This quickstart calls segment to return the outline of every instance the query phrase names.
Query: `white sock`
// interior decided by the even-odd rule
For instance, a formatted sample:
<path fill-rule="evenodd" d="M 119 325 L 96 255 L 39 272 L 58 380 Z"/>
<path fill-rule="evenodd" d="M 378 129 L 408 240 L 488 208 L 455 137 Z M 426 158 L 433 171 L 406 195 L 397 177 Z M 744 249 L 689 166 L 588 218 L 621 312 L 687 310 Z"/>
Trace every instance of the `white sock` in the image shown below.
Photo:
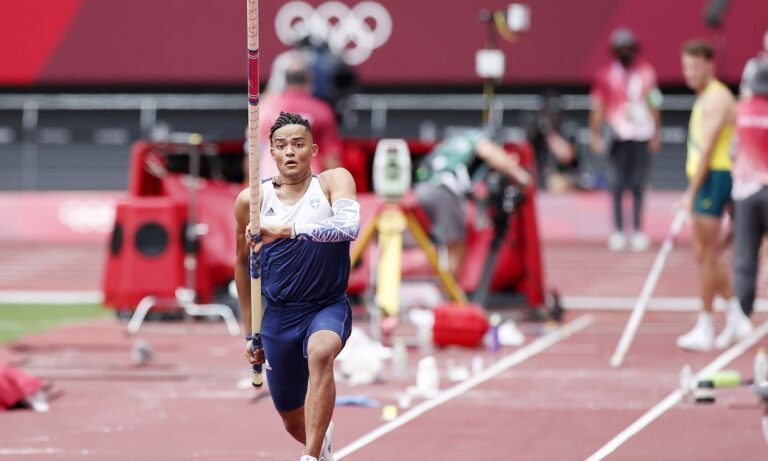
<path fill-rule="evenodd" d="M 712 328 L 714 327 L 712 315 L 708 312 L 702 311 L 699 315 L 697 322 L 697 328 L 702 327 Z"/>
<path fill-rule="evenodd" d="M 308 455 L 303 455 L 300 459 L 300 461 L 318 461 L 318 459 L 312 456 Z"/>
<path fill-rule="evenodd" d="M 742 318 L 746 316 L 737 297 L 733 297 L 729 302 L 728 307 L 728 317 L 736 319 Z"/>
<path fill-rule="evenodd" d="M 765 437 L 766 442 L 768 442 L 768 416 L 763 416 L 761 423 L 763 431 L 764 439 Z"/>

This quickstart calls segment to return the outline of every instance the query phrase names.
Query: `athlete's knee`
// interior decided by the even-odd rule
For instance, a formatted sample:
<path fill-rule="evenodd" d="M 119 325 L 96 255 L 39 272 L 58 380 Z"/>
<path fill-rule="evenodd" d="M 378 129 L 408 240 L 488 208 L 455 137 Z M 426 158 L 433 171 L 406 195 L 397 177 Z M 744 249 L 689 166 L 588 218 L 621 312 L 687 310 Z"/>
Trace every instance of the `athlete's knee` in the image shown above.
<path fill-rule="evenodd" d="M 323 368 L 332 367 L 333 362 L 336 354 L 334 349 L 327 345 L 316 345 L 308 349 L 308 359 L 310 368 L 318 367 Z"/>
<path fill-rule="evenodd" d="M 700 265 L 711 267 L 716 270 L 719 263 L 719 259 L 717 249 L 707 245 L 700 248 L 696 255 L 698 261 Z"/>
<path fill-rule="evenodd" d="M 299 412 L 294 411 L 289 414 L 281 414 L 285 429 L 291 436 L 298 440 L 304 439 L 305 435 L 305 424 L 303 414 L 303 409 Z"/>
<path fill-rule="evenodd" d="M 711 251 L 704 242 L 698 241 L 692 245 L 692 249 L 694 254 L 694 256 L 698 263 L 703 264 L 707 259 L 708 255 Z"/>
<path fill-rule="evenodd" d="M 340 341 L 336 335 L 323 335 L 322 337 L 314 338 L 313 336 L 308 345 L 307 352 L 310 368 L 318 366 L 322 368 L 332 366 L 334 360 L 340 349 Z"/>

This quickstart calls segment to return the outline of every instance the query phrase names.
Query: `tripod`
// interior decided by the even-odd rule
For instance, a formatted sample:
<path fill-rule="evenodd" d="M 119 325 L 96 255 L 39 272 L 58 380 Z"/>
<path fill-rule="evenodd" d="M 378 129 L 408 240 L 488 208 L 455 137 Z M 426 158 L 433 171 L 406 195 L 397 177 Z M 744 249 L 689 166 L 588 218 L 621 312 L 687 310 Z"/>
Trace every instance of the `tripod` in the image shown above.
<path fill-rule="evenodd" d="M 379 257 L 377 266 L 375 304 L 389 316 L 396 316 L 399 312 L 399 295 L 400 291 L 403 233 L 406 229 L 410 230 L 417 244 L 427 257 L 430 265 L 438 276 L 449 296 L 456 303 L 467 303 L 466 296 L 451 273 L 442 267 L 436 250 L 414 213 L 399 200 L 385 202 L 379 206 L 373 218 L 363 230 L 359 243 L 352 251 L 351 262 L 353 267 L 369 243 L 374 234 L 378 232 L 379 240 Z"/>

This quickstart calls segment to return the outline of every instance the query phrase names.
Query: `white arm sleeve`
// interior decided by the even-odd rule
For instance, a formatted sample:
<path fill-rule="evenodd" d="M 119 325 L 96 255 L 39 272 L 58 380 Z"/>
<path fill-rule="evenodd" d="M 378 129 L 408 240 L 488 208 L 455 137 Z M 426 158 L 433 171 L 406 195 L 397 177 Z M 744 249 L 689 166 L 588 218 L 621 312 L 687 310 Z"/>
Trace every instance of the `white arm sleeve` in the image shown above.
<path fill-rule="evenodd" d="M 302 223 L 293 225 L 293 229 L 292 238 L 301 239 L 306 239 L 318 242 L 334 242 L 351 241 L 356 239 L 359 233 L 360 227 L 360 206 L 357 201 L 350 199 L 341 199 L 334 202 L 332 205 L 333 216 L 325 219 L 316 223 Z"/>

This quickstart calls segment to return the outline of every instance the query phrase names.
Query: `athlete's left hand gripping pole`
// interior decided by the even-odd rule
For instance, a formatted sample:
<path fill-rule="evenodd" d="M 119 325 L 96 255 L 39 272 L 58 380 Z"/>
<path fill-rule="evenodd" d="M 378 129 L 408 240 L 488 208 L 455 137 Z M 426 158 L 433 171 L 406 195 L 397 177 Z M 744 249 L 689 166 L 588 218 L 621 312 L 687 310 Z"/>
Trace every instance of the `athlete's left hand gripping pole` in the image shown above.
<path fill-rule="evenodd" d="M 251 240 L 254 245 L 261 240 L 260 231 L 260 194 L 261 190 L 259 166 L 259 112 L 258 108 L 259 98 L 259 49 L 258 26 L 258 0 L 247 0 L 247 38 L 248 60 L 248 137 L 250 208 L 250 224 Z M 252 344 L 254 355 L 262 346 L 260 334 L 262 318 L 260 266 L 259 252 L 252 250 L 250 261 L 251 291 L 251 320 Z M 263 385 L 262 366 L 256 363 L 253 367 L 253 376 L 252 383 L 254 387 L 259 388 Z"/>

